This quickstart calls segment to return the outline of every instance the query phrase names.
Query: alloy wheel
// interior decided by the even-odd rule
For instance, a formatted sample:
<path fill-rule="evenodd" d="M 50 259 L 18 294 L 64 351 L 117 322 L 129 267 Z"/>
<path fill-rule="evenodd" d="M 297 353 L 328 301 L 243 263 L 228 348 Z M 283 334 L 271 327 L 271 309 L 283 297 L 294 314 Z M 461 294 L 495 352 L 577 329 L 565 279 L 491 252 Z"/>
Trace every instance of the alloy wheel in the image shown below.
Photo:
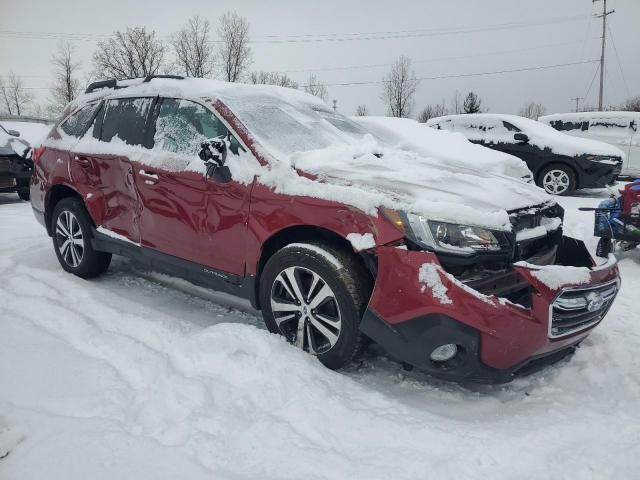
<path fill-rule="evenodd" d="M 340 310 L 334 292 L 323 278 L 315 272 L 307 268 L 295 266 L 283 269 L 276 277 L 271 288 L 271 309 L 279 331 L 292 343 L 303 350 L 316 355 L 329 351 L 336 343 L 339 337 L 342 323 Z"/>
<path fill-rule="evenodd" d="M 75 268 L 81 263 L 84 252 L 84 241 L 81 227 L 77 218 L 70 210 L 64 210 L 59 214 L 56 224 L 56 236 L 57 246 L 61 256 L 67 265 Z"/>
<path fill-rule="evenodd" d="M 569 189 L 570 184 L 570 180 L 569 176 L 565 171 L 558 169 L 548 171 L 543 178 L 543 187 L 547 192 L 552 194 L 559 195 L 565 192 Z"/>

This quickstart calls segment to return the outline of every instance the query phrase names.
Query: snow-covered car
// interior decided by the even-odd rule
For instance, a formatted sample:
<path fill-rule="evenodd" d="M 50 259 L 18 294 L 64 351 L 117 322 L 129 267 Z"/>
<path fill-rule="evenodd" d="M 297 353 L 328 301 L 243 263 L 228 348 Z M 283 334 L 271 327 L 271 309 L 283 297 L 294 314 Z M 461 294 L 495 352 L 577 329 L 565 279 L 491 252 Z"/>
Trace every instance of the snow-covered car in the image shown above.
<path fill-rule="evenodd" d="M 30 144 L 20 137 L 20 132 L 13 130 L 7 130 L 0 124 L 0 193 L 7 193 L 16 192 L 21 200 L 29 201 L 29 181 L 31 176 L 32 166 L 30 155 Z"/>
<path fill-rule="evenodd" d="M 430 129 L 424 124 L 412 119 L 404 118 L 369 116 L 355 116 L 350 119 L 375 135 L 386 143 L 400 149 L 413 150 L 424 156 L 445 160 L 450 164 L 482 171 L 499 175 L 506 175 L 527 182 L 533 182 L 533 175 L 524 161 L 506 153 L 490 150 L 472 143 L 459 133 Z"/>
<path fill-rule="evenodd" d="M 622 150 L 626 155 L 620 175 L 640 177 L 640 112 L 616 111 L 608 111 L 606 112 L 579 112 L 556 114 L 540 117 L 539 121 L 549 125 L 561 132 L 573 136 L 595 140 L 610 144 Z"/>
<path fill-rule="evenodd" d="M 615 257 L 597 267 L 583 243 L 562 234 L 563 210 L 540 188 L 509 177 L 453 165 L 449 161 L 389 146 L 315 97 L 287 88 L 233 84 L 211 80 L 150 77 L 127 82 L 105 81 L 94 84 L 68 108 L 42 145 L 35 148 L 31 191 L 33 212 L 50 236 L 61 268 L 86 279 L 97 276 L 107 270 L 113 254 L 125 255 L 198 284 L 243 297 L 262 312 L 267 327 L 333 369 L 346 365 L 359 352 L 366 335 L 403 361 L 438 376 L 464 381 L 500 382 L 567 356 L 601 322 L 618 293 L 619 277 Z"/>
<path fill-rule="evenodd" d="M 432 128 L 460 133 L 473 142 L 486 147 L 511 154 L 525 161 L 531 171 L 537 184 L 551 194 L 558 195 L 568 195 L 580 188 L 596 188 L 614 184 L 621 171 L 624 154 L 620 149 L 602 142 L 569 136 L 559 132 L 546 124 L 519 116 L 498 114 L 465 114 L 445 116 L 431 119 L 426 123 Z"/>

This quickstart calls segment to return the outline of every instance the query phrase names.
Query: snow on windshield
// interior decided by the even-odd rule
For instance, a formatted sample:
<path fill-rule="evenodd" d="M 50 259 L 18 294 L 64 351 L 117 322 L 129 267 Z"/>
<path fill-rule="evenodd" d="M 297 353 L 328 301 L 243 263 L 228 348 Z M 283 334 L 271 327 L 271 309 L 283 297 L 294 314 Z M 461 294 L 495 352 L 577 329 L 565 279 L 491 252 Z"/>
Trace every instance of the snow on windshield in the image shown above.
<path fill-rule="evenodd" d="M 294 153 L 315 150 L 337 145 L 349 145 L 361 139 L 367 132 L 344 116 L 332 111 L 322 103 L 317 104 L 286 100 L 257 92 L 251 95 L 244 92 L 240 95 L 225 92 L 222 97 L 224 101 L 258 141 L 276 158 L 285 158 Z"/>

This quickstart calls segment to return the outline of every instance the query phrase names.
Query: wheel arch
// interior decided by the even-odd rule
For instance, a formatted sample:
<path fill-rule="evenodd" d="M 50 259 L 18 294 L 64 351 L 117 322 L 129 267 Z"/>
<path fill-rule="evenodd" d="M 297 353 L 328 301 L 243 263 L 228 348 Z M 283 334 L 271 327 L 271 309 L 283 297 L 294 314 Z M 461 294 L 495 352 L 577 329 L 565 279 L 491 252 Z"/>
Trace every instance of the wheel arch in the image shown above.
<path fill-rule="evenodd" d="M 320 242 L 353 256 L 369 278 L 372 285 L 375 280 L 377 265 L 376 259 L 374 255 L 369 253 L 359 253 L 355 252 L 351 244 L 346 238 L 332 230 L 324 227 L 307 225 L 297 225 L 286 227 L 272 234 L 263 244 L 259 258 L 256 267 L 256 276 L 254 284 L 256 303 L 256 307 L 260 310 L 259 298 L 260 278 L 267 261 L 278 251 L 287 245 L 292 243 L 311 242 L 315 243 Z"/>
<path fill-rule="evenodd" d="M 45 210 L 44 214 L 45 218 L 45 225 L 49 236 L 52 236 L 51 226 L 52 214 L 58 202 L 65 198 L 75 197 L 84 202 L 82 195 L 78 191 L 66 184 L 56 184 L 49 189 L 45 197 Z M 91 215 L 89 215 L 90 219 Z"/>

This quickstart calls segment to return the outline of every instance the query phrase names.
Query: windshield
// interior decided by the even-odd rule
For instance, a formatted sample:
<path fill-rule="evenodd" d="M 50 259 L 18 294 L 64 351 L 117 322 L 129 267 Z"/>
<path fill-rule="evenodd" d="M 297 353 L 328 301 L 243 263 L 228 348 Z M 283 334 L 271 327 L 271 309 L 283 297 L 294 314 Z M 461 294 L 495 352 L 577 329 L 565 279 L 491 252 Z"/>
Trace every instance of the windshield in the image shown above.
<path fill-rule="evenodd" d="M 302 102 L 297 98 L 293 98 L 289 101 L 274 96 L 259 93 L 251 95 L 224 96 L 224 101 L 258 141 L 276 158 L 285 158 L 294 153 L 325 148 L 337 145 L 349 145 L 359 140 L 368 132 L 344 116 L 331 110 L 321 103 Z"/>

